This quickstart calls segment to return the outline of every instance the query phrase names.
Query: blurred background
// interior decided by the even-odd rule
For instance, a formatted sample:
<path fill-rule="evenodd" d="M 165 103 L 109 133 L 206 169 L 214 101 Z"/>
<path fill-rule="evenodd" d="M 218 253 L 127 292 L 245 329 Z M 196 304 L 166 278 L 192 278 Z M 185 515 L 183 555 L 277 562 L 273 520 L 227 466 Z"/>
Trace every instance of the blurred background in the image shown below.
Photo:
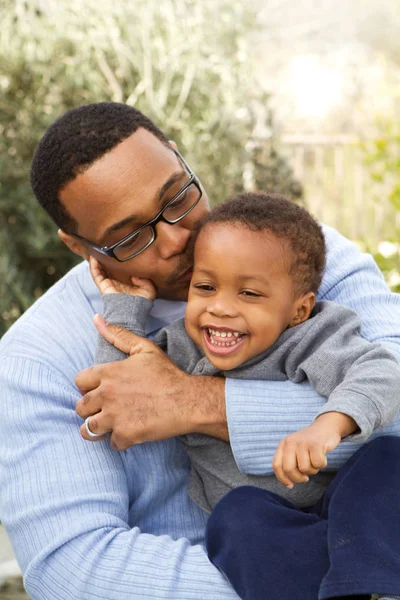
<path fill-rule="evenodd" d="M 34 148 L 47 127 L 64 111 L 84 103 L 109 100 L 133 104 L 151 117 L 178 145 L 216 203 L 235 191 L 257 189 L 279 191 L 303 203 L 319 219 L 331 225 L 374 254 L 391 288 L 400 290 L 399 228 L 400 174 L 400 0 L 156 0 L 0 0 L 0 336 L 26 308 L 73 265 L 75 260 L 57 238 L 55 227 L 36 205 L 29 184 L 29 168 Z"/>
<path fill-rule="evenodd" d="M 180 147 L 183 154 L 200 177 L 214 204 L 236 191 L 257 189 L 279 191 L 304 204 L 317 218 L 333 226 L 374 255 L 391 288 L 400 292 L 400 0 L 153 0 L 0 0 L 0 336 L 39 296 L 74 264 L 75 258 L 58 240 L 55 227 L 36 204 L 29 186 L 29 168 L 34 148 L 47 127 L 66 110 L 85 103 L 110 100 L 133 104 L 150 116 Z M 25 599 L 15 562 L 4 531 L 0 526 L 0 589 L 1 600 Z"/>

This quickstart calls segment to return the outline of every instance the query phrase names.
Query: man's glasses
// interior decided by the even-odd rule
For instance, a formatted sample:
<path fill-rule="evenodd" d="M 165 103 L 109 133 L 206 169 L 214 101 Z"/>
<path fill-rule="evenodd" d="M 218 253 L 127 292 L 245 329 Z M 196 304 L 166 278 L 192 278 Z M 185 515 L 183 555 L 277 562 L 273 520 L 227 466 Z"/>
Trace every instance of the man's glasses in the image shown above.
<path fill-rule="evenodd" d="M 199 202 L 202 196 L 202 192 L 200 184 L 197 178 L 181 156 L 176 150 L 173 150 L 185 168 L 189 176 L 189 180 L 185 184 L 167 203 L 164 207 L 155 217 L 114 244 L 110 246 L 105 246 L 101 247 L 76 234 L 70 234 L 79 239 L 98 252 L 104 255 L 115 259 L 120 262 L 124 262 L 133 258 L 145 250 L 155 241 L 157 236 L 156 229 L 157 222 L 163 221 L 171 225 L 175 224 L 187 216 L 195 207 Z"/>

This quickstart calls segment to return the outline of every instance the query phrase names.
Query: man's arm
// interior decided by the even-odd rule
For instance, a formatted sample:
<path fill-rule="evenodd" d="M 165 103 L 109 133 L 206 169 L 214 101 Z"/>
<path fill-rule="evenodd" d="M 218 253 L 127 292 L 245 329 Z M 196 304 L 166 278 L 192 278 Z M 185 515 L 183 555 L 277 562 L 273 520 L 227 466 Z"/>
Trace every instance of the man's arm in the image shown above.
<path fill-rule="evenodd" d="M 326 401 L 313 390 L 308 382 L 297 384 L 291 382 L 251 381 L 226 379 L 226 406 L 231 446 L 239 469 L 244 472 L 257 475 L 273 473 L 272 462 L 279 441 L 285 436 L 311 424 Z M 381 342 L 400 360 L 400 296 L 389 291 L 378 268 L 370 255 L 362 254 L 357 247 L 333 229 L 324 227 L 328 250 L 326 273 L 320 289 L 319 300 L 328 300 L 337 302 L 355 310 L 362 320 L 362 336 L 369 341 Z M 360 444 L 350 442 L 338 446 L 329 456 L 329 468 L 337 469 L 357 450 Z M 373 434 L 372 438 L 385 434 L 400 434 L 400 419 L 398 414 L 393 423 L 382 430 Z"/>
<path fill-rule="evenodd" d="M 133 444 L 167 438 L 183 433 L 199 431 L 227 440 L 227 434 L 223 379 L 210 377 L 191 377 L 185 374 L 190 364 L 195 366 L 201 355 L 188 337 L 179 321 L 161 329 L 155 336 L 155 343 L 166 352 L 172 351 L 173 358 L 179 368 L 155 347 L 154 343 L 145 338 L 146 320 L 153 305 L 152 301 L 141 296 L 119 293 L 110 293 L 103 297 L 103 310 L 106 323 L 97 316 L 95 322 L 100 334 L 98 338 L 95 356 L 96 363 L 109 363 L 123 360 L 131 355 L 136 355 L 129 361 L 118 364 L 108 364 L 102 371 L 97 368 L 86 371 L 85 382 L 80 388 L 82 393 L 96 389 L 95 393 L 87 393 L 77 406 L 78 414 L 85 419 L 90 416 L 90 428 L 93 433 L 112 431 L 111 444 L 114 449 L 124 450 Z M 80 434 L 88 441 L 101 441 L 103 437 L 95 439 L 89 437 L 83 423 Z M 152 396 L 150 401 L 144 392 L 150 381 Z M 142 390 L 139 398 L 131 393 L 134 389 Z"/>
<path fill-rule="evenodd" d="M 212 600 L 217 597 L 232 600 L 237 597 L 223 577 L 209 562 L 202 547 L 198 545 L 193 546 L 181 535 L 191 535 L 205 520 L 183 493 L 186 484 L 184 454 L 175 440 L 139 446 L 123 454 L 111 451 L 107 441 L 88 445 L 78 434 L 79 420 L 73 408 L 78 395 L 74 387 L 47 366 L 29 359 L 8 356 L 0 362 L 0 385 L 2 392 L 2 413 L 0 421 L 0 468 L 1 516 L 25 576 L 25 585 L 33 600 L 90 600 L 97 598 L 115 599 Z M 138 524 L 160 536 L 143 533 L 129 520 L 133 513 Z M 176 541 L 164 533 L 169 530 L 181 538 Z M 187 516 L 178 527 L 181 513 Z"/>
<path fill-rule="evenodd" d="M 192 376 L 185 373 L 153 342 L 116 325 L 108 324 L 101 320 L 97 320 L 96 325 L 100 333 L 107 341 L 129 357 L 124 361 L 109 363 L 88 368 L 77 375 L 76 384 L 83 395 L 76 405 L 76 411 L 83 420 L 90 416 L 90 428 L 93 433 L 100 434 L 112 430 L 111 442 L 114 449 L 121 451 L 133 445 L 149 441 L 155 441 L 195 432 L 204 433 L 223 439 L 227 437 L 224 390 L 225 382 L 221 377 Z M 86 440 L 93 441 L 88 435 L 83 424 L 80 433 Z"/>

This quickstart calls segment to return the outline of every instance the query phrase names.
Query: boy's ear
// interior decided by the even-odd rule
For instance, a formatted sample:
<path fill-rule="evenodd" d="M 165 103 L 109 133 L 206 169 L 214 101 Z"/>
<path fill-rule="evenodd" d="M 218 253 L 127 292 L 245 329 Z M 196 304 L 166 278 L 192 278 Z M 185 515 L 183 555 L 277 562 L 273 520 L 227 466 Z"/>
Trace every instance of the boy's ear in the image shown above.
<path fill-rule="evenodd" d="M 295 312 L 293 316 L 292 321 L 289 326 L 291 327 L 302 323 L 308 319 L 315 305 L 315 295 L 313 292 L 309 292 L 302 296 L 296 301 L 295 306 Z"/>
<path fill-rule="evenodd" d="M 86 260 L 89 260 L 90 255 L 88 251 L 84 245 L 78 240 L 69 234 L 65 233 L 63 230 L 59 229 L 58 232 L 58 236 L 69 249 L 74 253 L 80 256 Z"/>
<path fill-rule="evenodd" d="M 174 150 L 178 151 L 178 147 L 175 141 L 171 140 L 168 140 L 170 145 L 174 148 Z"/>

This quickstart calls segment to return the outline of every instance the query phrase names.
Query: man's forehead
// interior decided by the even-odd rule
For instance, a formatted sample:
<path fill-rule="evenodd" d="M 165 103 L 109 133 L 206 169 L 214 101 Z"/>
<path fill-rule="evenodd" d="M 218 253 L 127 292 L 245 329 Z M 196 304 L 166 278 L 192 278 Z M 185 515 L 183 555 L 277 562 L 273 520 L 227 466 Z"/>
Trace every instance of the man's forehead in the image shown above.
<path fill-rule="evenodd" d="M 125 221 L 125 225 L 131 220 L 132 224 L 150 211 L 150 218 L 159 205 L 160 196 L 177 180 L 185 176 L 185 172 L 172 148 L 167 146 L 147 130 L 140 129 L 91 165 L 87 170 L 80 174 L 60 192 L 60 199 L 77 223 L 80 234 L 90 223 L 97 240 L 106 236 L 110 228 L 117 229 L 120 221 Z"/>
<path fill-rule="evenodd" d="M 139 183 L 142 177 L 148 177 L 152 179 L 160 177 L 175 165 L 179 164 L 171 147 L 165 145 L 155 136 L 146 130 L 141 128 L 94 162 L 83 174 L 89 175 L 92 180 L 98 180 L 105 186 L 110 179 L 115 186 L 115 179 L 126 179 L 125 175 L 137 177 Z"/>

